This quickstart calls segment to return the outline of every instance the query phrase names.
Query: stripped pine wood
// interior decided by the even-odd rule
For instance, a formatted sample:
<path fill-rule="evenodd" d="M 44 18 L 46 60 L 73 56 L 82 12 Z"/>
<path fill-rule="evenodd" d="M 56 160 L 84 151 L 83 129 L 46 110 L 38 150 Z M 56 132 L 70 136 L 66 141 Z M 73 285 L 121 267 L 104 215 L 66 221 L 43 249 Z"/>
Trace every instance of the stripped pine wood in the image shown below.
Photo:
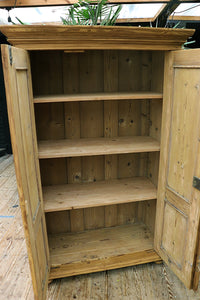
<path fill-rule="evenodd" d="M 83 161 L 83 181 L 88 182 L 96 182 L 100 181 L 104 179 L 104 167 L 103 169 L 104 164 L 104 160 L 103 156 L 96 157 L 94 156 L 92 157 L 86 157 Z M 104 227 L 104 207 L 102 206 L 101 207 L 97 207 L 87 208 L 84 209 L 84 219 L 85 229 L 91 229 L 100 228 Z M 102 204 L 103 204 L 103 198 L 102 200 Z"/>
<path fill-rule="evenodd" d="M 163 51 L 155 51 L 157 52 L 152 52 L 152 69 L 151 86 L 151 90 L 160 93 L 158 92 L 163 92 L 163 82 L 164 64 L 164 55 Z M 157 67 L 159 64 L 159 68 Z"/>
<path fill-rule="evenodd" d="M 141 78 L 140 87 L 140 91 L 149 91 L 151 90 L 152 74 L 153 73 L 152 68 L 152 57 L 153 53 L 150 51 L 141 51 L 141 62 L 140 66 L 141 70 Z"/>
<path fill-rule="evenodd" d="M 81 54 L 81 58 L 79 63 L 80 81 L 79 85 L 80 93 L 97 92 L 103 92 L 103 79 L 104 73 L 103 56 L 103 52 L 97 51 L 87 51 L 83 54 Z M 98 138 L 104 136 L 103 125 L 103 101 L 95 101 L 91 102 L 80 102 L 80 110 L 81 138 Z M 104 172 L 104 167 L 103 156 L 95 156 L 91 157 L 82 157 L 82 163 L 83 181 L 88 182 L 96 181 L 105 179 Z M 97 228 L 104 227 L 105 218 L 104 217 L 104 207 L 89 208 L 84 209 L 84 221 L 85 229 Z"/>
<path fill-rule="evenodd" d="M 19 195 L 20 197 L 20 204 L 24 225 L 30 264 L 33 285 L 35 297 L 44 298 L 48 282 L 48 268 L 49 256 L 47 236 L 44 212 L 38 159 L 36 155 L 37 151 L 37 145 L 32 91 L 30 63 L 28 53 L 22 49 L 11 48 L 7 45 L 2 45 L 2 55 L 3 59 L 5 84 L 8 110 L 9 114 L 9 121 L 12 143 L 12 147 L 15 158 L 15 164 Z M 9 58 L 12 57 L 12 64 Z"/>
<path fill-rule="evenodd" d="M 113 87 L 113 92 L 109 91 L 107 87 L 104 93 L 73 94 L 69 95 L 58 95 L 48 96 L 34 97 L 34 103 L 44 103 L 67 102 L 88 101 L 100 101 L 105 100 L 103 101 L 118 100 L 123 100 L 148 99 L 162 99 L 162 93 L 144 92 L 133 92 L 135 93 L 127 92 L 116 92 L 116 88 L 114 89 Z M 107 65 L 108 61 L 106 61 L 106 67 L 110 67 Z M 69 61 L 72 61 L 71 57 Z M 110 76 L 114 74 L 109 74 Z M 112 54 L 115 55 L 115 52 Z M 105 79 L 104 77 L 105 82 L 107 82 Z M 110 85 L 110 79 L 108 82 L 109 82 Z"/>
<path fill-rule="evenodd" d="M 119 57 L 119 90 L 133 92 L 139 90 L 150 90 L 149 81 L 149 77 L 146 76 L 150 67 L 150 63 L 146 61 L 146 57 L 152 56 L 149 51 L 146 56 L 143 52 L 135 51 L 127 51 L 125 52 L 120 52 Z M 147 100 L 133 101 L 128 100 L 119 102 L 119 136 L 127 136 L 148 135 L 148 131 L 149 125 L 147 121 L 146 112 L 144 108 L 147 104 Z M 119 156 L 119 167 L 118 174 L 120 178 L 136 176 L 146 176 L 146 161 L 147 157 L 146 153 L 142 154 L 140 153 L 136 154 L 123 154 Z M 118 209 L 118 217 L 120 224 L 127 223 L 125 222 L 131 223 L 137 220 L 138 203 L 132 203 L 124 205 L 120 205 Z M 143 126 L 147 130 L 144 132 Z"/>
<path fill-rule="evenodd" d="M 60 27 L 54 27 L 55 39 L 51 41 L 59 51 L 44 51 L 31 53 L 34 97 L 42 97 L 46 102 L 34 104 L 31 92 L 31 74 L 25 77 L 26 67 L 11 56 L 17 49 L 9 47 L 7 53 L 7 67 L 14 68 L 17 76 L 7 76 L 8 94 L 16 89 L 18 93 L 13 93 L 13 104 L 17 96 L 21 116 L 13 129 L 18 134 L 17 138 L 25 147 L 24 156 L 19 145 L 15 151 L 20 158 L 19 168 L 23 167 L 28 175 L 22 179 L 27 184 L 28 196 L 34 198 L 29 208 L 23 215 L 33 222 L 34 232 L 29 235 L 35 246 L 28 249 L 36 252 L 33 260 L 40 271 L 34 273 L 37 280 L 33 281 L 36 298 L 45 298 L 48 278 L 48 269 L 44 270 L 44 263 L 46 259 L 46 250 L 50 244 L 51 252 L 50 256 L 51 264 L 50 279 L 84 273 L 93 272 L 161 260 L 155 252 L 153 246 L 155 211 L 160 209 L 161 205 L 156 206 L 156 194 L 157 176 L 160 145 L 160 128 L 162 105 L 162 98 L 119 98 L 100 99 L 114 93 L 124 97 L 125 93 L 137 95 L 139 91 L 148 95 L 162 94 L 163 55 L 158 52 L 158 61 L 161 67 L 156 62 L 156 56 L 150 49 L 156 50 L 159 42 L 166 49 L 172 46 L 176 48 L 181 40 L 175 39 L 175 35 L 184 31 L 172 31 L 172 38 L 167 37 L 169 30 L 162 31 L 163 39 L 157 42 L 161 30 L 131 30 L 131 38 L 129 30 L 117 27 L 109 32 L 107 27 L 100 29 L 91 26 L 90 31 L 82 26 L 75 28 L 63 26 L 60 34 Z M 164 211 L 159 213 L 160 222 L 156 227 L 155 241 L 164 258 L 186 284 L 191 288 L 193 283 L 197 286 L 199 272 L 196 266 L 198 249 L 197 244 L 198 235 L 194 232 L 199 226 L 198 192 L 181 183 L 176 194 L 171 187 L 172 183 L 176 183 L 177 178 L 171 179 L 174 175 L 172 165 L 176 165 L 177 156 L 182 154 L 186 164 L 178 174 L 184 182 L 184 170 L 195 168 L 194 159 L 189 166 L 187 158 L 190 139 L 197 141 L 196 136 L 197 129 L 191 131 L 190 125 L 184 141 L 183 129 L 189 118 L 183 118 L 185 108 L 194 114 L 198 111 L 197 98 L 199 84 L 195 79 L 199 74 L 199 65 L 194 67 L 191 58 L 184 65 L 180 51 L 175 53 L 175 71 L 171 72 L 172 66 L 168 59 L 165 74 L 173 75 L 175 79 L 175 87 L 181 89 L 180 96 L 174 87 L 173 92 L 174 99 L 166 110 L 166 101 L 164 112 L 172 109 L 172 121 L 165 119 L 167 135 L 173 141 L 169 155 L 169 167 L 165 175 L 165 163 L 161 157 L 161 169 L 164 165 L 163 176 L 171 186 L 163 189 L 165 193 Z M 40 222 L 44 210 L 37 210 L 38 197 L 42 199 L 40 175 L 38 164 L 38 159 L 42 161 L 40 165 L 43 185 L 51 185 L 43 188 L 56 191 L 50 202 L 54 204 L 57 197 L 64 206 L 57 211 L 55 206 L 45 214 L 48 234 L 48 243 L 44 246 L 42 240 L 47 241 L 47 233 L 43 230 L 46 222 Z M 144 196 L 144 183 L 148 181 L 147 189 L 153 184 L 153 199 L 137 199 Z M 131 183 L 135 176 L 142 176 L 146 178 L 138 189 Z M 153 298 L 152 283 L 151 282 L 147 292 L 139 292 L 140 297 Z M 194 198 L 189 199 L 188 205 L 184 205 L 185 197 L 181 192 L 184 187 Z M 33 103 L 35 107 L 36 124 L 39 146 L 38 152 L 35 131 L 35 121 L 31 126 L 30 121 L 34 120 Z M 171 87 L 170 80 L 165 78 L 165 102 Z M 42 38 L 42 29 L 36 36 L 33 47 L 37 47 L 38 38 Z M 163 233 L 161 243 L 157 243 L 158 229 Z M 177 105 L 176 99 L 183 99 L 184 109 Z M 191 88 L 191 100 L 188 105 L 189 94 L 182 91 Z M 11 125 L 18 112 L 14 109 L 14 114 L 10 115 Z M 46 36 L 50 37 L 52 28 L 46 27 Z M 30 218 L 33 211 L 37 212 L 38 218 Z M 107 206 L 116 203 L 113 210 L 107 210 Z M 40 40 L 41 50 L 48 44 Z M 173 129 L 170 137 L 168 130 L 170 122 Z M 179 151 L 173 151 L 178 139 Z M 32 101 L 25 101 L 29 91 Z M 151 36 L 154 49 L 147 41 Z M 197 125 L 197 117 L 192 119 L 193 125 Z M 134 41 L 143 32 L 142 40 Z M 148 51 L 132 51 L 132 49 L 147 49 Z M 36 163 L 36 172 L 34 172 L 33 157 Z M 24 41 L 23 47 L 29 43 L 31 39 Z M 146 277 L 148 284 L 151 278 L 149 273 Z M 23 30 L 24 26 L 16 27 L 15 30 Z M 28 57 L 29 51 L 20 50 Z M 16 80 L 16 84 L 10 85 L 11 79 Z M 21 135 L 15 129 L 21 126 Z M 67 203 L 67 198 L 70 194 L 71 204 Z M 196 144 L 193 154 L 199 151 Z M 199 166 L 194 171 L 198 177 Z M 73 44 L 73 53 L 68 52 Z M 84 96 L 90 94 L 88 102 Z M 174 131 L 179 139 L 173 138 Z M 17 42 L 21 43 L 19 32 Z M 67 44 L 65 51 L 60 48 Z M 191 54 L 183 54 L 184 59 Z M 62 191 L 64 199 L 59 199 Z M 37 185 L 40 190 L 37 198 Z M 73 196 L 78 192 L 79 199 Z M 4 178 L 0 184 L 7 183 Z M 100 45 L 104 51 L 98 51 Z M 41 157 L 41 148 L 45 151 Z M 124 47 L 130 50 L 121 51 Z M 74 102 L 77 93 L 79 98 Z M 127 185 L 120 184 L 125 180 Z M 117 39 L 116 32 L 121 39 Z M 194 174 L 189 172 L 190 178 Z M 195 278 L 190 277 L 195 273 Z M 186 237 L 187 232 L 191 233 Z"/>
<path fill-rule="evenodd" d="M 153 77 L 152 75 L 154 71 L 152 67 L 152 60 L 153 52 L 143 51 L 140 54 L 140 63 L 139 61 L 140 69 L 140 82 L 138 83 L 141 91 L 148 90 L 152 90 L 152 85 Z M 154 232 L 154 228 L 153 224 L 155 215 L 155 201 L 143 201 L 137 203 L 137 219 L 143 222 Z M 143 136 L 150 136 L 150 128 L 151 124 L 150 117 L 150 109 L 152 100 L 143 100 L 140 105 L 140 109 L 138 113 L 140 116 L 140 134 Z M 140 162 L 138 167 L 139 171 L 142 176 L 148 176 L 149 157 L 154 154 L 151 152 L 149 153 L 140 153 Z"/>
<path fill-rule="evenodd" d="M 199 294 L 192 291 L 188 291 L 172 272 L 163 264 L 158 265 L 150 263 L 152 264 L 148 264 L 131 267 L 86 275 L 76 276 L 54 281 L 50 284 L 48 292 L 48 299 L 54 300 L 56 299 L 63 300 L 67 298 L 71 298 L 79 300 L 94 299 L 106 299 L 110 300 L 114 299 L 125 300 L 161 300 L 159 299 L 168 300 L 176 299 L 179 300 L 199 300 Z"/>
<path fill-rule="evenodd" d="M 47 297 L 48 300 L 54 300 L 75 299 L 79 300 L 98 299 L 107 300 L 117 299 L 122 300 L 126 299 L 130 300 L 134 299 L 139 300 L 152 300 L 146 296 L 153 293 L 153 300 L 158 300 L 162 299 L 169 300 L 173 299 L 182 300 L 199 300 L 199 290 L 195 292 L 190 290 L 187 290 L 177 277 L 163 264 L 158 265 L 150 263 L 150 264 L 141 265 L 108 271 L 76 276 L 55 280 L 48 286 Z M 0 218 L 0 298 L 5 299 L 33 299 L 33 293 L 24 234 L 17 191 L 13 157 L 9 155 L 0 158 L 0 179 L 6 178 L 5 184 L 0 185 L 0 197 L 1 201 L 0 212 L 0 216 L 15 216 L 12 218 Z"/>
<path fill-rule="evenodd" d="M 188 37 L 193 35 L 194 30 L 184 29 L 155 28 L 145 27 L 135 27 L 115 26 L 111 28 L 110 26 L 92 26 L 88 27 L 82 26 L 62 26 L 64 25 L 57 26 L 47 25 L 43 26 L 37 25 L 20 25 L 8 26 L 4 25 L 0 27 L 3 34 L 7 36 L 10 43 L 16 47 L 21 47 L 27 50 L 47 50 L 52 49 L 57 50 L 61 49 L 65 50 L 70 49 L 101 49 L 134 50 L 138 49 L 151 50 L 173 50 L 180 49 L 182 45 Z"/>
<path fill-rule="evenodd" d="M 67 175 L 67 169 L 62 166 L 67 164 L 65 158 L 56 158 L 54 159 L 49 159 L 41 160 L 40 163 L 41 175 L 42 183 L 45 187 L 45 185 L 51 185 L 64 184 L 66 183 Z M 55 171 L 55 170 L 59 170 L 59 177 L 57 174 Z"/>
<path fill-rule="evenodd" d="M 159 92 L 163 90 L 163 84 L 164 62 L 164 56 L 163 52 L 159 51 L 161 52 L 153 52 L 152 55 L 152 70 L 151 89 L 155 91 Z M 161 132 L 162 110 L 162 106 L 163 102 L 159 101 L 155 103 L 154 101 L 150 101 L 149 103 L 150 107 L 149 116 L 150 120 L 150 124 L 149 135 L 155 138 L 156 138 L 159 142 L 161 138 Z M 160 157 L 160 153 L 149 153 L 148 156 L 148 160 L 147 175 L 153 183 L 157 186 L 158 182 L 159 162 Z M 155 66 L 159 65 L 160 67 L 158 68 Z"/>
<path fill-rule="evenodd" d="M 72 53 L 73 54 L 63 54 L 63 86 L 65 94 L 74 93 L 79 93 L 79 62 L 81 58 L 77 55 Z M 64 106 L 65 128 L 65 138 L 69 138 L 72 139 L 76 138 L 80 138 L 80 129 L 81 131 L 80 124 L 81 120 L 80 119 L 80 106 L 79 101 L 75 103 L 65 103 Z M 81 163 L 82 165 L 81 157 L 72 157 L 67 159 L 67 175 L 69 184 L 73 183 L 77 183 L 82 181 L 82 168 Z M 70 223 L 72 232 L 84 230 L 84 214 L 83 210 L 78 210 L 69 212 L 70 216 Z"/>
<path fill-rule="evenodd" d="M 145 225 L 141 224 L 133 224 L 87 231 L 80 233 L 72 234 L 65 234 L 49 235 L 49 242 L 51 257 L 51 262 L 50 279 L 66 276 L 70 276 L 78 274 L 92 272 L 99 270 L 111 269 L 124 266 L 140 263 L 141 259 L 147 262 L 161 260 L 153 250 L 152 235 Z M 120 260 L 116 257 L 121 256 Z"/>
<path fill-rule="evenodd" d="M 159 142 L 152 138 L 148 136 L 131 136 L 127 137 L 103 138 L 88 138 L 61 140 L 50 140 L 46 141 L 44 140 L 39 142 L 38 147 L 39 158 L 42 159 L 50 158 L 69 157 L 98 155 L 117 154 L 124 153 L 151 152 L 156 152 L 160 150 Z"/>
<path fill-rule="evenodd" d="M 200 122 L 199 113 L 200 109 L 199 100 L 199 87 L 200 63 L 196 64 L 196 58 L 200 52 L 196 50 L 196 56 L 194 51 L 185 53 L 185 52 L 174 53 L 169 56 L 168 64 L 170 67 L 166 68 L 166 75 L 171 75 L 171 83 L 168 76 L 164 79 L 168 81 L 168 86 L 164 93 L 164 99 L 169 101 L 164 105 L 167 112 L 167 105 L 172 107 L 171 113 L 168 120 L 168 124 L 163 123 L 163 130 L 162 137 L 166 136 L 165 146 L 162 151 L 160 172 L 164 172 L 159 176 L 160 184 L 158 190 L 158 195 L 157 220 L 161 219 L 162 227 L 155 226 L 156 232 L 155 241 L 157 250 L 170 267 L 188 288 L 192 288 L 194 272 L 197 266 L 196 253 L 199 242 L 199 225 L 200 213 L 199 190 L 194 188 L 192 184 L 194 176 L 200 173 L 199 161 L 200 153 L 200 144 L 199 140 L 200 132 Z M 191 66 L 192 56 L 194 59 L 195 66 Z"/>
<path fill-rule="evenodd" d="M 118 92 L 118 52 L 110 50 L 104 52 L 104 93 L 113 92 Z M 112 101 L 112 99 L 109 101 L 104 101 L 104 137 L 111 138 L 118 135 L 118 101 Z M 105 155 L 105 180 L 113 179 L 118 177 L 118 155 Z M 112 205 L 105 207 L 105 227 L 113 226 L 117 226 L 117 205 Z"/>
<path fill-rule="evenodd" d="M 145 178 L 141 177 L 136 177 L 132 179 L 115 179 L 107 181 L 101 181 L 90 183 L 69 184 L 60 186 L 60 185 L 45 187 L 43 189 L 44 205 L 45 212 L 76 209 L 87 207 L 91 207 L 123 203 L 147 200 L 156 198 L 156 189 L 154 185 L 150 183 L 150 181 Z"/>
<path fill-rule="evenodd" d="M 51 51 L 46 52 L 37 52 L 31 53 L 33 84 L 33 90 L 34 94 L 50 94 L 61 93 L 63 92 L 62 69 L 62 53 L 60 52 L 55 53 Z M 54 139 L 59 138 L 63 139 L 65 136 L 64 117 L 63 110 L 63 103 L 51 103 L 45 104 L 35 105 L 35 111 L 37 134 L 37 139 Z M 44 185 L 59 184 L 63 184 L 67 183 L 66 161 L 64 157 L 63 159 L 57 159 L 40 161 L 40 165 L 42 184 Z M 57 217 L 55 214 L 46 214 L 46 220 L 48 233 L 58 232 L 60 227 L 61 232 L 62 230 L 69 231 L 70 226 L 69 221 L 69 212 L 65 211 Z M 50 60 L 53 64 L 48 64 Z M 55 73 L 57 74 L 55 79 L 54 77 Z M 41 77 L 38 76 L 39 73 Z M 54 228 L 54 224 L 56 224 Z"/>

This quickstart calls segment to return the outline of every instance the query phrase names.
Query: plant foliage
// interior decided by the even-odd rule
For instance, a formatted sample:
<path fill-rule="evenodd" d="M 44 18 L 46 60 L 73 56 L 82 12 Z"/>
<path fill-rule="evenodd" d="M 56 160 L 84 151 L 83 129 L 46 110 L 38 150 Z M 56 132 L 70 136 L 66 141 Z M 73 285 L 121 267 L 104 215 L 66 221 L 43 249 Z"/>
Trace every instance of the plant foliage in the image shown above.
<path fill-rule="evenodd" d="M 79 0 L 79 2 L 70 7 L 67 14 L 66 18 L 61 17 L 61 19 L 64 25 L 99 25 L 110 26 L 114 25 L 119 14 L 123 6 L 119 5 L 111 5 L 107 4 L 107 0 L 99 0 L 95 3 L 88 0 Z"/>

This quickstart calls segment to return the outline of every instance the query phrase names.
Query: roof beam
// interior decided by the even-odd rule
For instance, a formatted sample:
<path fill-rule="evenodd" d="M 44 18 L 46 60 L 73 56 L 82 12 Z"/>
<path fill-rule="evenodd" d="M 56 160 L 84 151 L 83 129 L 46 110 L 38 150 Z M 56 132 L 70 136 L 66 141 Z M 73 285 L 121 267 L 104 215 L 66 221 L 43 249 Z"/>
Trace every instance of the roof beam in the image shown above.
<path fill-rule="evenodd" d="M 19 7 L 38 6 L 49 6 L 54 5 L 52 6 L 61 5 L 66 5 L 73 4 L 78 2 L 78 0 L 34 0 L 0 0 L 0 7 L 4 8 L 13 7 Z M 170 2 L 170 0 L 108 0 L 108 3 L 130 3 L 128 4 L 132 3 L 136 4 L 137 3 L 143 4 L 142 3 L 166 3 Z"/>
<path fill-rule="evenodd" d="M 165 27 L 166 24 L 168 19 L 170 16 L 178 6 L 181 2 L 182 1 L 176 0 L 170 0 L 165 6 L 164 8 L 157 17 L 155 21 L 157 27 Z"/>
<path fill-rule="evenodd" d="M 78 2 L 78 0 L 0 0 L 0 8 L 4 8 L 23 7 L 45 6 L 68 5 L 73 4 Z M 108 0 L 108 3 L 120 3 L 124 4 L 129 3 L 137 4 L 150 3 L 169 3 L 172 1 L 170 0 Z M 195 3 L 200 1 L 194 0 L 180 0 L 179 3 Z M 98 1 L 96 0 L 90 0 L 93 1 Z"/>

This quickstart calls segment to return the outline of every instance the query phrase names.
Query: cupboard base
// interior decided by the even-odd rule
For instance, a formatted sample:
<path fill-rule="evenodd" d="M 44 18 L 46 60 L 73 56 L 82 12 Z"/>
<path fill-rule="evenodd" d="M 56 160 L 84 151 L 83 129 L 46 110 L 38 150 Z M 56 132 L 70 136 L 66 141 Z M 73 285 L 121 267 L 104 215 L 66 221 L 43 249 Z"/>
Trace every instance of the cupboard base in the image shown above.
<path fill-rule="evenodd" d="M 147 226 L 141 223 L 132 224 L 108 228 L 99 229 L 76 233 L 56 234 L 49 236 L 50 256 L 50 272 L 49 279 L 61 278 L 70 276 L 119 268 L 146 263 L 156 261 L 160 261 L 160 257 L 158 255 L 153 249 L 153 236 Z"/>

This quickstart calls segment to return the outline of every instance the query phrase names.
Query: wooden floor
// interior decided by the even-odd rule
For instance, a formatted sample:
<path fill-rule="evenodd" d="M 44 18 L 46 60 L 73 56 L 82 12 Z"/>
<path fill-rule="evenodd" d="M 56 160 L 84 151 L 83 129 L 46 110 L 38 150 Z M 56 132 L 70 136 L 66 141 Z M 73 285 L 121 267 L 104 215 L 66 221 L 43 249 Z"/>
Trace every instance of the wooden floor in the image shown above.
<path fill-rule="evenodd" d="M 110 271 L 72 277 L 53 281 L 49 286 L 47 298 L 52 300 L 56 299 L 99 300 L 156 300 L 176 300 L 200 300 L 200 287 L 196 293 L 186 289 L 173 273 L 163 264 L 157 265 L 153 263 L 134 267 L 131 267 Z M 6 156 L 0 158 L 0 299 L 14 299 L 12 300 L 34 299 L 33 294 L 26 248 L 19 206 L 13 160 L 12 156 Z"/>

